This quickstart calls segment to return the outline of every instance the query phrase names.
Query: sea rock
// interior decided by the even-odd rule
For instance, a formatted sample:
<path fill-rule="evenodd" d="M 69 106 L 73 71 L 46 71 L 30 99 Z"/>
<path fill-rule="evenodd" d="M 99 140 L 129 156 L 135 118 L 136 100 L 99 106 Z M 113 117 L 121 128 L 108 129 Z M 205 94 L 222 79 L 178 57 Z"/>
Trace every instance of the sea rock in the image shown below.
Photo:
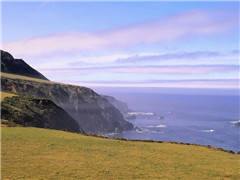
<path fill-rule="evenodd" d="M 234 125 L 238 127 L 240 127 L 240 120 L 238 121 L 234 124 Z"/>

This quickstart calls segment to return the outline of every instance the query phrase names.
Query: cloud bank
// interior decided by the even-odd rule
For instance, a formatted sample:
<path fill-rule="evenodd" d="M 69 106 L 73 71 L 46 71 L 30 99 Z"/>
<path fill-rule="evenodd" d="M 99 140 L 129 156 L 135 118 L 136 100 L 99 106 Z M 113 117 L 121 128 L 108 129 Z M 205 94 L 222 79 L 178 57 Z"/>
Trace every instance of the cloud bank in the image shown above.
<path fill-rule="evenodd" d="M 96 81 L 98 82 L 90 81 L 72 81 L 71 83 L 73 84 L 86 86 L 91 87 L 97 87 L 95 86 L 102 87 L 163 87 L 180 88 L 184 87 L 185 88 L 215 88 L 230 89 L 234 89 L 239 88 L 240 83 L 239 79 L 214 79 L 210 80 L 206 79 L 194 79 L 190 80 L 165 80 L 154 81 L 156 80 L 151 81 L 151 80 L 139 82 L 135 81 L 131 82 L 115 81 L 116 82 L 108 81 Z"/>
<path fill-rule="evenodd" d="M 68 73 L 87 74 L 110 73 L 117 73 L 144 74 L 204 74 L 218 72 L 220 72 L 239 71 L 239 66 L 237 65 L 197 65 L 189 66 L 177 65 L 174 65 L 170 66 L 123 66 L 101 67 L 79 68 L 70 68 L 48 69 L 38 69 L 43 73 L 47 74 L 48 73 Z"/>
<path fill-rule="evenodd" d="M 155 55 L 149 55 L 141 56 L 137 55 L 125 58 L 121 58 L 116 60 L 117 63 L 137 63 L 147 61 L 147 62 L 152 61 L 172 60 L 178 59 L 182 60 L 183 59 L 190 59 L 205 58 L 209 58 L 214 57 L 225 56 L 219 52 L 211 51 L 197 51 L 195 52 L 185 52 L 171 53 Z"/>
<path fill-rule="evenodd" d="M 238 18 L 227 15 L 225 18 L 219 18 L 213 13 L 207 11 L 193 10 L 154 20 L 146 22 L 131 25 L 116 29 L 97 33 L 77 32 L 70 32 L 48 35 L 24 39 L 3 43 L 3 49 L 12 53 L 16 56 L 23 57 L 38 57 L 61 56 L 66 56 L 81 51 L 111 49 L 119 49 L 142 44 L 151 44 L 161 42 L 166 42 L 178 39 L 179 38 L 201 35 L 210 35 L 224 32 L 233 27 L 238 25 Z M 223 13 L 222 16 L 226 16 Z"/>

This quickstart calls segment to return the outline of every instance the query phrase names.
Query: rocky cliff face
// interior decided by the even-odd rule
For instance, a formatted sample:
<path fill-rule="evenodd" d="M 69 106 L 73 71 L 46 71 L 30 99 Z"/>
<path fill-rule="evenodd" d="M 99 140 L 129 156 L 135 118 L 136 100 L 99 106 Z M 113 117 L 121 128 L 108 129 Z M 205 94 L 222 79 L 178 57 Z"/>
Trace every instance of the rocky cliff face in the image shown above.
<path fill-rule="evenodd" d="M 123 114 L 127 114 L 128 112 L 132 112 L 132 110 L 127 107 L 129 106 L 125 103 L 120 101 L 113 97 L 105 95 L 102 96 L 106 99 L 112 104 Z"/>
<path fill-rule="evenodd" d="M 37 71 L 30 66 L 21 59 L 14 59 L 12 55 L 7 52 L 1 50 L 1 71 L 3 72 L 15 74 L 41 79 L 48 80 L 47 78 Z"/>
<path fill-rule="evenodd" d="M 114 132 L 121 132 L 125 130 L 129 130 L 133 128 L 133 125 L 125 120 L 119 110 L 117 109 L 103 97 L 99 95 L 92 90 L 88 88 L 70 85 L 60 84 L 54 83 L 52 82 L 46 83 L 28 80 L 16 79 L 10 78 L 3 75 L 1 80 L 2 86 L 2 91 L 10 92 L 32 96 L 40 98 L 45 98 L 51 100 L 59 106 L 63 108 L 68 113 L 76 120 L 86 133 L 99 134 Z"/>
<path fill-rule="evenodd" d="M 42 99 L 23 96 L 15 96 L 13 97 L 7 97 L 2 101 L 1 106 L 1 119 L 7 120 L 16 124 L 21 124 L 19 125 L 26 126 L 44 128 L 54 129 L 61 130 L 67 130 L 73 132 L 79 132 L 84 133 L 84 132 L 73 118 L 61 108 L 54 103 L 50 100 L 46 99 Z"/>
<path fill-rule="evenodd" d="M 133 114 L 129 114 L 134 111 L 130 109 L 129 109 L 127 104 L 121 101 L 120 101 L 113 97 L 104 95 L 103 97 L 107 100 L 119 110 L 123 115 L 125 119 L 130 120 L 135 120 L 136 118 L 137 117 Z"/>

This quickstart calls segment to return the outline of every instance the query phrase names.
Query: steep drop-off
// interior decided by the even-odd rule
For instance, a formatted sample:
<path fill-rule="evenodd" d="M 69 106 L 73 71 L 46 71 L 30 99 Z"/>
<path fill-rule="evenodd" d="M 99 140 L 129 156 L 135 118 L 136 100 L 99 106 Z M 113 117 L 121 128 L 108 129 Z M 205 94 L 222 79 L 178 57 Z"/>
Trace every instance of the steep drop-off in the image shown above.
<path fill-rule="evenodd" d="M 130 109 L 129 109 L 127 104 L 111 96 L 104 95 L 102 96 L 106 99 L 113 105 L 124 115 L 125 119 L 132 120 L 136 119 L 136 117 L 133 113 L 133 115 L 129 113 L 134 111 Z"/>
<path fill-rule="evenodd" d="M 47 78 L 37 71 L 30 66 L 21 59 L 14 59 L 12 55 L 9 53 L 2 50 L 1 51 L 1 71 L 3 72 L 15 74 L 41 79 L 48 80 Z"/>
<path fill-rule="evenodd" d="M 24 80 L 24 78 L 10 77 L 6 74 L 2 73 L 1 83 L 2 85 L 2 91 L 9 92 L 17 93 L 40 98 L 45 98 L 51 100 L 59 106 L 65 110 L 76 120 L 86 133 L 99 134 L 109 133 L 114 132 L 121 132 L 125 130 L 129 130 L 133 128 L 133 125 L 125 120 L 119 110 L 117 109 L 103 97 L 99 95 L 92 90 L 88 88 L 78 86 L 70 85 L 55 83 L 50 81 L 40 82 L 32 80 Z"/>
<path fill-rule="evenodd" d="M 7 120 L 12 123 L 19 124 L 23 126 L 32 127 L 46 128 L 60 130 L 67 130 L 73 132 L 84 132 L 73 118 L 60 107 L 58 106 L 50 100 L 46 99 L 41 99 L 23 96 L 14 96 L 12 97 L 6 97 L 1 103 L 1 119 Z"/>

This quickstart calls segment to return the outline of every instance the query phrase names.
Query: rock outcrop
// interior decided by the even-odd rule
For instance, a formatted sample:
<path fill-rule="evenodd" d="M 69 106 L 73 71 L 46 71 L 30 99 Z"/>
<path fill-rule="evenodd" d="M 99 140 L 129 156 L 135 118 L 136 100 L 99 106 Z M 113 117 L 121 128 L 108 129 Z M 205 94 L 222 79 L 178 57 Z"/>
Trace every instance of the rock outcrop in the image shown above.
<path fill-rule="evenodd" d="M 84 133 L 77 123 L 65 110 L 58 106 L 50 100 L 46 99 L 42 99 L 23 96 L 14 96 L 12 97 L 7 97 L 2 101 L 1 106 L 1 119 L 7 120 L 13 123 L 28 127 L 35 127 L 52 129 L 61 130 L 65 130 L 73 132 Z"/>
<path fill-rule="evenodd" d="M 22 60 L 13 59 L 12 55 L 4 51 L 1 51 L 1 55 L 2 61 L 1 60 L 2 73 L 1 82 L 1 90 L 5 92 L 9 92 L 32 97 L 37 98 L 44 98 L 53 101 L 57 105 L 64 109 L 72 118 L 76 120 L 79 125 L 86 133 L 97 134 L 102 134 L 116 132 L 120 132 L 132 129 L 133 125 L 124 119 L 120 111 L 104 98 L 96 93 L 91 89 L 84 87 L 70 85 L 52 82 L 50 81 L 40 73 L 31 67 Z M 39 79 L 34 79 L 24 78 L 24 76 L 37 78 Z M 22 77 L 15 76 L 12 74 L 22 75 Z"/>
<path fill-rule="evenodd" d="M 130 109 L 129 110 L 127 103 L 122 102 L 111 96 L 104 95 L 102 96 L 106 99 L 113 105 L 123 114 L 125 119 L 130 120 L 135 120 L 136 118 L 136 116 L 131 114 L 128 114 L 134 111 Z"/>
<path fill-rule="evenodd" d="M 51 100 L 59 106 L 61 107 L 74 118 L 83 129 L 86 133 L 97 134 L 101 134 L 113 132 L 120 132 L 132 129 L 133 125 L 125 120 L 124 120 L 123 116 L 120 111 L 116 108 L 103 97 L 94 92 L 93 90 L 85 87 L 76 86 L 72 85 L 60 84 L 46 81 L 46 83 L 28 80 L 18 79 L 2 76 L 1 81 L 2 87 L 2 91 L 15 93 L 22 94 L 39 98 L 45 98 Z"/>

